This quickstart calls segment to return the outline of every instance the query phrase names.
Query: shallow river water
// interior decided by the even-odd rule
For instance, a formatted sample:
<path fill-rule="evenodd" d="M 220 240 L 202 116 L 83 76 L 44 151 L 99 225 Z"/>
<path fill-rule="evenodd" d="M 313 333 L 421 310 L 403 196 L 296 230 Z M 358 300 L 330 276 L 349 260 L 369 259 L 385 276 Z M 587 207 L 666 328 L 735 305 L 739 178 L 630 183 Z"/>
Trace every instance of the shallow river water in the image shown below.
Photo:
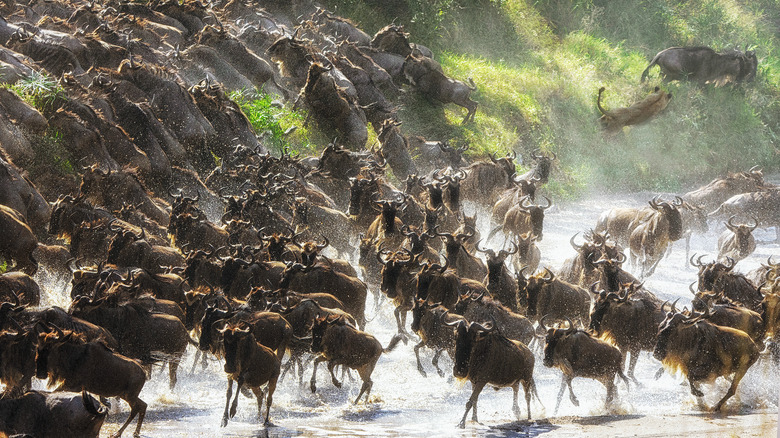
<path fill-rule="evenodd" d="M 750 369 L 738 389 L 738 394 L 727 403 L 723 414 L 711 415 L 699 406 L 681 377 L 665 374 L 657 382 L 653 377 L 660 364 L 646 352 L 642 353 L 635 372 L 642 386 L 618 384 L 618 402 L 608 410 L 604 407 L 605 389 L 597 382 L 580 378 L 574 380 L 573 387 L 580 401 L 577 408 L 564 396 L 559 412 L 552 416 L 562 374 L 556 369 L 544 368 L 538 351 L 534 374 L 542 404 L 534 399 L 531 405 L 531 422 L 517 422 L 511 411 L 512 391 L 508 388 L 497 391 L 485 387 L 479 399 L 479 425 L 468 420 L 463 430 L 457 428 L 471 390 L 470 383 L 452 379 L 452 363 L 445 353 L 440 363 L 447 377 L 439 378 L 431 365 L 432 351 L 421 349 L 421 356 L 428 373 L 427 379 L 418 373 L 412 347 L 417 341 L 413 338 L 408 345 L 401 344 L 392 352 L 381 357 L 372 376 L 374 383 L 369 403 L 351 404 L 360 388 L 360 380 L 346 378 L 341 389 L 333 387 L 324 366 L 318 371 L 318 389 L 315 395 L 308 390 L 311 367 L 307 369 L 302 387 L 291 374 L 277 387 L 271 410 L 272 427 L 263 427 L 258 420 L 256 400 L 240 396 L 236 415 L 225 428 L 219 427 L 225 403 L 226 378 L 221 363 L 212 359 L 204 370 L 198 365 L 190 375 L 195 350 L 189 346 L 179 369 L 179 384 L 172 392 L 168 388 L 167 371 L 162 374 L 157 366 L 140 396 L 149 406 L 141 433 L 146 437 L 222 436 L 227 437 L 458 437 L 551 436 L 777 436 L 778 371 L 763 358 Z M 600 212 L 611 207 L 640 205 L 653 195 L 646 194 L 604 199 L 590 199 L 552 208 L 547 212 L 542 250 L 542 265 L 557 270 L 565 259 L 575 254 L 568 241 L 573 234 L 593 227 Z M 684 244 L 677 241 L 670 256 L 662 261 L 654 274 L 644 285 L 663 299 L 681 298 L 679 308 L 690 303 L 689 284 L 696 280 L 696 269 L 686 268 Z M 774 230 L 756 230 L 759 243 L 756 253 L 735 268 L 744 273 L 756 267 L 770 255 L 780 256 L 780 248 L 774 241 Z M 390 302 L 386 301 L 366 329 L 386 346 L 396 330 Z M 713 223 L 707 236 L 694 236 L 691 252 L 713 256 L 721 226 Z M 130 411 L 125 403 L 116 401 L 101 436 L 107 436 L 118 428 Z M 713 385 L 703 385 L 704 403 L 711 407 L 725 392 L 728 384 L 721 378 Z M 485 215 L 480 227 L 484 237 L 489 226 Z M 522 393 L 520 399 L 522 417 L 527 415 Z M 134 421 L 124 433 L 132 437 Z M 497 237 L 491 243 L 493 248 L 500 244 Z M 374 308 L 370 297 L 367 307 Z M 60 288 L 63 302 L 66 293 Z M 367 310 L 370 319 L 374 310 Z"/>

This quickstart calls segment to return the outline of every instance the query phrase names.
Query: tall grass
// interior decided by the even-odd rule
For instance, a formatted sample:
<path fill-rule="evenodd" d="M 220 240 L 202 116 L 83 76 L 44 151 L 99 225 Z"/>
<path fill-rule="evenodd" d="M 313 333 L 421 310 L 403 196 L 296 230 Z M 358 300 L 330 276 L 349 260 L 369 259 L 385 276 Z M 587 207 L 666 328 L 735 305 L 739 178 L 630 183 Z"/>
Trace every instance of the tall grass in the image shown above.
<path fill-rule="evenodd" d="M 776 29 L 780 19 L 780 5 L 774 0 L 748 2 L 733 0 L 628 0 L 617 2 L 606 0 L 393 0 L 385 3 L 331 0 L 324 3 L 355 21 L 370 34 L 391 21 L 405 26 L 413 41 L 433 48 L 447 75 L 459 79 L 473 78 L 479 89 L 471 95 L 480 105 L 473 124 L 459 125 L 465 110 L 454 105 L 435 105 L 413 94 L 403 98 L 400 114 L 406 132 L 468 145 L 473 156 L 516 150 L 525 159 L 535 148 L 557 153 L 559 160 L 550 190 L 571 196 L 589 186 L 616 190 L 635 189 L 679 190 L 727 171 L 744 169 L 756 164 L 777 168 L 780 163 L 777 134 L 780 130 L 780 56 Z M 759 53 L 759 72 L 755 82 L 715 88 L 681 82 L 661 83 L 657 67 L 651 74 L 649 84 L 639 84 L 639 78 L 651 57 L 668 46 L 706 45 L 720 51 L 738 47 Z M 595 103 L 598 87 L 606 86 L 605 107 L 625 107 L 647 95 L 656 84 L 675 95 L 666 111 L 646 125 L 629 128 L 611 139 L 600 132 Z"/>

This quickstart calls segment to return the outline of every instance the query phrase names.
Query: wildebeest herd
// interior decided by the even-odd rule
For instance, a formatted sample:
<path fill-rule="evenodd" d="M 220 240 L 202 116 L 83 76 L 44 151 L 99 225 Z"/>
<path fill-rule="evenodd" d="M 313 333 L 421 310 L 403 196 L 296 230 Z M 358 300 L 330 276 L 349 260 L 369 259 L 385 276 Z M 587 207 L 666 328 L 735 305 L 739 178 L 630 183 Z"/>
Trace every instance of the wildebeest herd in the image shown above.
<path fill-rule="evenodd" d="M 239 393 L 253 392 L 261 418 L 269 422 L 275 390 L 287 373 L 302 374 L 312 364 L 310 391 L 315 392 L 317 366 L 324 361 L 334 386 L 341 387 L 336 367 L 355 370 L 363 382 L 355 403 L 370 397 L 374 369 L 381 355 L 414 338 L 418 371 L 427 375 L 419 354 L 423 346 L 434 350 L 433 365 L 443 377 L 438 361 L 444 351 L 454 361 L 453 376 L 472 381 L 473 391 L 459 425 L 463 426 L 470 410 L 476 422 L 478 395 L 485 385 L 514 388 L 513 414 L 521 416 L 517 397 L 522 384 L 529 419 L 531 396 L 538 398 L 533 374 L 535 360 L 562 371 L 558 406 L 568 385 L 571 402 L 578 403 L 570 385 L 574 377 L 594 378 L 607 388 L 607 405 L 617 396 L 616 376 L 628 386 L 640 351 L 652 351 L 655 358 L 688 377 L 692 394 L 702 396 L 696 383 L 735 375 L 717 410 L 735 393 L 739 381 L 765 348 L 780 359 L 774 333 L 780 314 L 779 265 L 770 260 L 761 269 L 742 275 L 733 268 L 757 248 L 752 230 L 780 226 L 780 189 L 766 182 L 760 169 L 731 174 L 684 195 L 649 199 L 649 208 L 611 209 L 570 239 L 576 255 L 556 270 L 540 265 L 545 213 L 554 203 L 540 192 L 551 176 L 555 155 L 535 150 L 527 155 L 534 165 L 526 174 L 516 174 L 516 153 L 472 162 L 463 155 L 467 148 L 402 133 L 394 102 L 400 92 L 417 92 L 433 100 L 466 108 L 463 124 L 474 119 L 478 104 L 469 97 L 477 85 L 447 77 L 429 49 L 413 43 L 399 25 L 388 25 L 371 37 L 350 22 L 307 2 L 242 2 L 154 1 L 149 3 L 36 1 L 5 3 L 0 9 L 0 75 L 9 85 L 45 74 L 57 79 L 63 91 L 36 109 L 5 88 L 0 93 L 0 255 L 9 268 L 0 278 L 0 380 L 6 387 L 0 402 L 0 433 L 37 436 L 97 436 L 106 416 L 106 399 L 117 396 L 131 409 L 117 436 L 137 417 L 135 436 L 140 432 L 148 405 L 139 396 L 154 363 L 168 364 L 170 387 L 176 387 L 179 362 L 190 343 L 200 356 L 222 358 L 228 382 L 222 427 L 236 414 Z M 318 126 L 337 138 L 316 157 L 269 153 L 262 133 L 258 136 L 226 90 L 265 86 L 283 104 L 305 107 Z M 679 310 L 675 303 L 663 303 L 643 285 L 675 241 L 708 232 L 708 219 L 726 223 L 716 256 L 685 255 L 700 271 L 692 309 Z M 755 54 L 679 48 L 665 50 L 653 59 L 668 79 L 693 78 L 703 83 L 749 80 L 756 74 Z M 44 133 L 56 131 L 79 169 L 80 184 L 46 174 L 32 182 L 23 169 L 32 163 Z M 648 101 L 622 111 L 601 109 L 606 131 L 642 122 L 664 108 L 672 95 L 656 89 Z M 398 332 L 385 346 L 364 329 L 381 306 L 393 306 Z M 34 377 L 58 385 L 56 393 L 29 391 Z M 369 122 L 378 135 L 380 148 L 366 151 Z M 42 305 L 70 293 L 69 309 Z M 482 237 L 476 224 L 483 211 L 492 231 Z M 40 286 L 33 277 L 53 285 L 70 281 L 69 292 Z M 638 278 L 622 268 L 628 260 Z"/>

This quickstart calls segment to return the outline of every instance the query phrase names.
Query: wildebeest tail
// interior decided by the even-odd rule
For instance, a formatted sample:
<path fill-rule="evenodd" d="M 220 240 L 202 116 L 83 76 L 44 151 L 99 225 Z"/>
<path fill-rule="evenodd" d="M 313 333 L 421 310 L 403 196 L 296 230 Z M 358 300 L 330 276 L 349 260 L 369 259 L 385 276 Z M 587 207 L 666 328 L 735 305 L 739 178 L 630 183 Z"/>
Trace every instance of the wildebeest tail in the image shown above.
<path fill-rule="evenodd" d="M 544 410 L 544 406 L 542 402 L 538 393 L 536 385 L 534 380 L 532 378 L 530 381 L 530 391 L 531 389 L 533 395 L 542 407 Z"/>
<path fill-rule="evenodd" d="M 403 341 L 403 335 L 399 333 L 395 335 L 394 335 L 387 347 L 383 349 L 383 353 L 388 353 L 392 351 L 398 344 L 402 339 Z"/>
<path fill-rule="evenodd" d="M 472 78 L 470 77 L 469 76 L 468 81 L 470 85 L 469 88 L 473 91 L 475 91 L 477 88 Z"/>
<path fill-rule="evenodd" d="M 641 83 L 645 82 L 646 79 L 650 69 L 657 64 L 660 54 L 664 52 L 659 52 L 653 59 L 647 67 L 643 72 L 641 76 L 640 81 Z"/>

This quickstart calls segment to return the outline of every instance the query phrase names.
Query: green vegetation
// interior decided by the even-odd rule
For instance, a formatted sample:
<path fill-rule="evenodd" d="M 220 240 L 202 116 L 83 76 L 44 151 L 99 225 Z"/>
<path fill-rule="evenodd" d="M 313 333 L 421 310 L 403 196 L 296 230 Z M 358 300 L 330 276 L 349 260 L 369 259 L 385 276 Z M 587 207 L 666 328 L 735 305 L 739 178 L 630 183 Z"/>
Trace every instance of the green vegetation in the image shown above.
<path fill-rule="evenodd" d="M 251 91 L 247 90 L 240 90 L 231 92 L 229 97 L 240 106 L 258 135 L 264 135 L 266 139 L 278 153 L 284 150 L 294 153 L 313 154 L 319 153 L 316 145 L 326 145 L 328 140 L 317 131 L 304 126 L 306 115 L 303 111 L 293 110 L 274 100 L 274 96 L 255 89 Z"/>
<path fill-rule="evenodd" d="M 412 41 L 430 47 L 448 75 L 464 81 L 471 76 L 479 88 L 471 97 L 480 103 L 474 123 L 459 126 L 465 110 L 454 105 L 437 105 L 409 92 L 400 103 L 404 132 L 434 139 L 450 139 L 453 144 L 470 144 L 473 157 L 495 152 L 502 155 L 513 149 L 527 159 L 535 148 L 557 153 L 559 159 L 548 191 L 572 197 L 588 186 L 618 190 L 634 189 L 681 190 L 729 171 L 744 170 L 754 165 L 775 166 L 780 163 L 776 132 L 780 132 L 780 55 L 776 28 L 780 18 L 780 6 L 776 1 L 704 0 L 629 0 L 618 2 L 603 0 L 431 0 L 392 0 L 388 2 L 365 2 L 353 0 L 326 0 L 328 8 L 353 20 L 370 35 L 391 22 L 404 25 Z M 719 50 L 733 49 L 756 50 L 760 60 L 756 81 L 718 88 L 683 82 L 662 83 L 656 66 L 647 84 L 639 84 L 640 75 L 653 56 L 665 47 L 703 45 Z M 608 108 L 624 107 L 646 96 L 657 85 L 675 95 L 666 111 L 648 124 L 629 128 L 614 138 L 605 138 L 598 125 L 597 89 L 606 86 L 604 105 Z"/>
<path fill-rule="evenodd" d="M 59 83 L 50 77 L 43 73 L 33 70 L 31 75 L 20 80 L 9 87 L 13 91 L 29 104 L 42 112 L 52 107 L 58 99 L 64 98 L 65 92 Z"/>
<path fill-rule="evenodd" d="M 61 134 L 51 127 L 46 134 L 40 137 L 36 136 L 30 138 L 35 154 L 32 162 L 28 168 L 29 173 L 34 179 L 44 174 L 51 176 L 76 176 L 76 170 L 73 165 L 71 154 L 63 143 Z M 59 99 L 64 99 L 66 95 L 65 91 L 58 82 L 43 73 L 33 70 L 33 74 L 8 87 L 29 104 L 42 113 L 48 112 L 56 108 Z"/>

